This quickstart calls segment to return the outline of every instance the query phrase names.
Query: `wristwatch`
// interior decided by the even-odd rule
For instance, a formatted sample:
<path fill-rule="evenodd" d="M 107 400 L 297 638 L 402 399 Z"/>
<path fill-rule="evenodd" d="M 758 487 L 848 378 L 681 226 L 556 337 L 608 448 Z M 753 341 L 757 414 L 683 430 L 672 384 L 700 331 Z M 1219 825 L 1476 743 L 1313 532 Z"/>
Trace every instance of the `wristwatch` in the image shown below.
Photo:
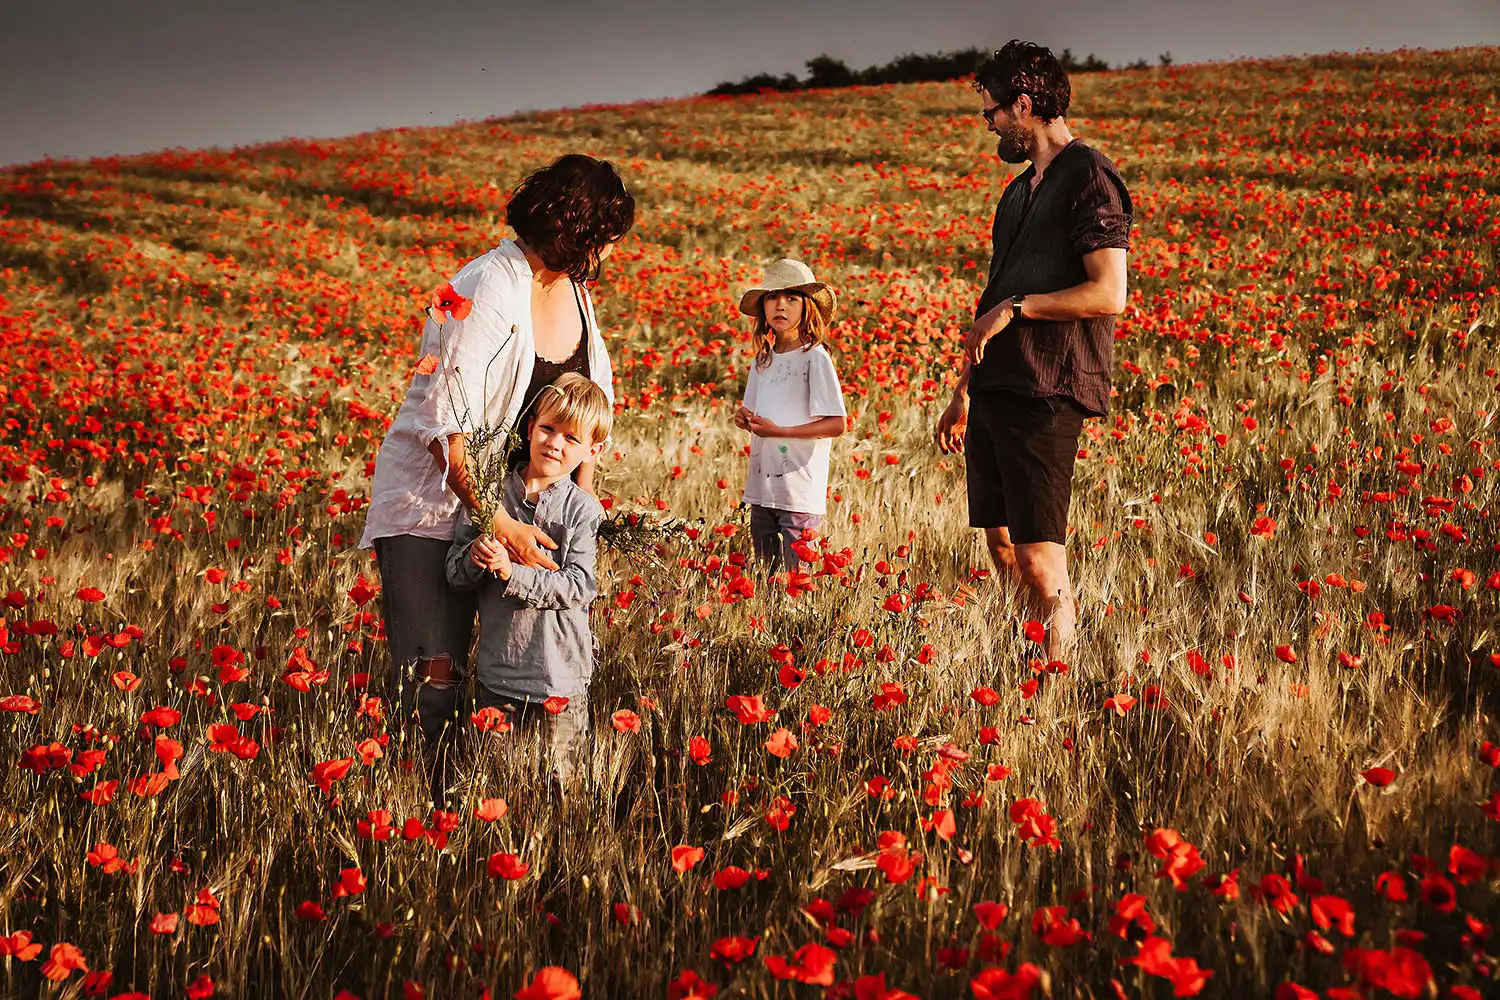
<path fill-rule="evenodd" d="M 1022 309 L 1025 296 L 1018 294 L 1012 297 L 1011 302 L 1012 322 L 1022 320 Z"/>

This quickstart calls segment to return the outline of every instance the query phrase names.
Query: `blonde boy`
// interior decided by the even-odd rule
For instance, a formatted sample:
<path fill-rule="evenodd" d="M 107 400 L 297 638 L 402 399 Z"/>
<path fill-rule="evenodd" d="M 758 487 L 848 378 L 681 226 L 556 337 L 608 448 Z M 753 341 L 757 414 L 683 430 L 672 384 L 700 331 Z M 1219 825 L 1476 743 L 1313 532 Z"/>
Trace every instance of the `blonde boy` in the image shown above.
<path fill-rule="evenodd" d="M 602 390 L 586 377 L 568 372 L 540 393 L 527 428 L 528 461 L 507 475 L 503 502 L 509 515 L 543 530 L 559 545 L 553 556 L 560 568 L 551 571 L 512 563 L 499 541 L 479 531 L 466 514 L 459 521 L 447 561 L 448 583 L 457 590 L 478 590 L 479 640 L 474 660 L 480 708 L 496 707 L 515 730 L 547 728 L 557 772 L 566 782 L 573 772 L 573 758 L 586 742 L 588 727 L 587 691 L 593 667 L 593 640 L 587 612 L 597 592 L 596 572 L 597 536 L 604 512 L 599 502 L 574 483 L 571 477 L 581 463 L 598 457 L 612 428 L 613 412 Z"/>

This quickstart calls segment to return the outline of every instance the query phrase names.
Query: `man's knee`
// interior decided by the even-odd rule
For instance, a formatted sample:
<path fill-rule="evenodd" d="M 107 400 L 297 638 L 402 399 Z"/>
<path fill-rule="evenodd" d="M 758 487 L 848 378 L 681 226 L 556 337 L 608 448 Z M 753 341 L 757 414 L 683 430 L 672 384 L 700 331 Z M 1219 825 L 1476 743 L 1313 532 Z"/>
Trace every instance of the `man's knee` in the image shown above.
<path fill-rule="evenodd" d="M 1069 587 L 1064 547 L 1055 543 L 1043 542 L 1032 544 L 1023 544 L 1015 547 L 1015 562 L 1023 582 L 1034 591 L 1049 596 L 1063 596 Z"/>

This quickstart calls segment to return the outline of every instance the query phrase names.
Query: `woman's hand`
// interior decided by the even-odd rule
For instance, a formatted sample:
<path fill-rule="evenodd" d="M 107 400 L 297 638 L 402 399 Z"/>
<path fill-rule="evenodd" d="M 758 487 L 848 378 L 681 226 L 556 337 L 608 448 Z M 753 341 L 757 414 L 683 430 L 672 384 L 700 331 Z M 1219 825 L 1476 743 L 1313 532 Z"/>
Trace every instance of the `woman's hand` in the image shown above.
<path fill-rule="evenodd" d="M 470 557 L 476 566 L 495 573 L 502 579 L 509 579 L 511 563 L 507 550 L 501 542 L 489 535 L 483 535 L 470 546 Z"/>
<path fill-rule="evenodd" d="M 551 570 L 558 570 L 558 564 L 541 549 L 555 549 L 559 546 L 546 533 L 536 527 L 517 520 L 502 510 L 495 513 L 489 532 L 503 547 L 514 562 L 529 567 Z"/>
<path fill-rule="evenodd" d="M 733 420 L 736 426 L 743 430 L 747 431 L 751 430 L 751 420 L 754 416 L 753 411 L 742 405 L 734 413 Z"/>

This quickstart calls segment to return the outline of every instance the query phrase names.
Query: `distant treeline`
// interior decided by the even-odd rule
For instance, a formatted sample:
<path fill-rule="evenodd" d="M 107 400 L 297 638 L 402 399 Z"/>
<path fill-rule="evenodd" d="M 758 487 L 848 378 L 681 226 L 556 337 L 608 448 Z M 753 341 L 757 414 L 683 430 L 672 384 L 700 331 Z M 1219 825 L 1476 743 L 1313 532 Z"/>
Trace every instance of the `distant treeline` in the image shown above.
<path fill-rule="evenodd" d="M 887 63 L 858 70 L 852 69 L 842 60 L 822 54 L 806 62 L 807 75 L 802 78 L 790 73 L 778 76 L 768 73 L 753 74 L 737 82 L 722 82 L 706 93 L 710 95 L 738 95 L 774 91 L 795 91 L 807 89 L 954 80 L 972 74 L 992 52 L 979 47 L 925 55 L 905 54 Z M 1067 48 L 1057 55 L 1068 74 L 1108 71 L 1114 67 L 1092 53 L 1080 59 Z M 1144 58 L 1117 68 L 1128 69 L 1145 69 L 1153 65 Z M 1173 60 L 1169 51 L 1158 56 L 1157 65 L 1169 66 Z"/>

